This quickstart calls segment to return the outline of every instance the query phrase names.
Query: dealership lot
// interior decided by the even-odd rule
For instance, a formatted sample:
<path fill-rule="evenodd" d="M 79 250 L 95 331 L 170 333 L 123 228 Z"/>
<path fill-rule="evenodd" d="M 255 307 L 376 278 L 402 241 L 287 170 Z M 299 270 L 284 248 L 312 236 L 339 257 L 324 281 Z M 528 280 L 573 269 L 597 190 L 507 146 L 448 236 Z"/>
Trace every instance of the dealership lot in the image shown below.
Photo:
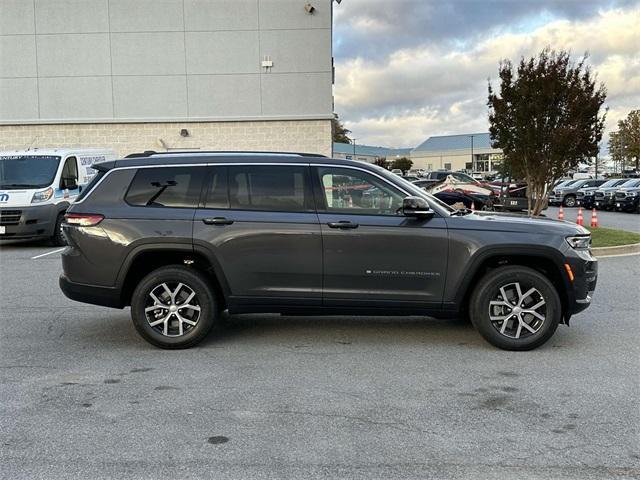
<path fill-rule="evenodd" d="M 625 230 L 640 233 L 640 215 L 631 213 L 598 210 L 597 213 L 600 226 L 608 228 Z M 578 208 L 564 208 L 564 218 L 568 221 L 575 222 L 578 214 Z M 542 213 L 551 218 L 557 218 L 559 207 L 550 207 Z M 584 224 L 588 226 L 591 219 L 592 210 L 583 210 L 584 220 Z"/>
<path fill-rule="evenodd" d="M 26 243 L 2 246 L 0 253 L 3 334 L 0 338 L 0 384 L 0 478 L 204 477 L 225 478 L 443 478 L 637 478 L 640 474 L 640 379 L 640 334 L 637 303 L 640 256 L 601 259 L 599 284 L 592 307 L 573 319 L 571 328 L 561 327 L 549 343 L 532 352 L 508 352 L 489 347 L 471 327 L 460 321 L 442 321 L 425 318 L 285 317 L 274 315 L 251 315 L 235 317 L 220 338 L 212 337 L 195 349 L 171 352 L 154 349 L 136 335 L 127 311 L 113 310 L 68 301 L 57 288 L 60 260 L 55 248 Z"/>

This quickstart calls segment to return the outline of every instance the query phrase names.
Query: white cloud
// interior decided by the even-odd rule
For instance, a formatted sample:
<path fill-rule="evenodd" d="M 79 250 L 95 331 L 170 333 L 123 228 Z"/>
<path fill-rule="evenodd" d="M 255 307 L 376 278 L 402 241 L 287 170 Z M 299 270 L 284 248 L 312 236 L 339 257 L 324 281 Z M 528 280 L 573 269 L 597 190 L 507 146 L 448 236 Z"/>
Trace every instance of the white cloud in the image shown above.
<path fill-rule="evenodd" d="M 510 33 L 496 28 L 494 35 L 464 49 L 453 50 L 443 43 L 398 49 L 380 59 L 375 60 L 358 57 L 339 60 L 336 64 L 336 79 L 335 96 L 336 110 L 361 143 L 382 144 L 392 146 L 415 146 L 430 135 L 484 130 L 488 129 L 486 100 L 487 94 L 487 78 L 496 77 L 499 60 L 507 58 L 517 61 L 522 56 L 534 55 L 549 44 L 552 48 L 569 50 L 577 58 L 587 51 L 591 54 L 589 63 L 607 87 L 608 93 L 607 105 L 610 109 L 607 124 L 609 130 L 632 109 L 640 107 L 640 14 L 640 5 L 632 8 L 601 11 L 596 16 L 580 21 L 552 20 L 528 33 Z M 384 42 L 384 38 L 375 36 L 372 41 Z"/>

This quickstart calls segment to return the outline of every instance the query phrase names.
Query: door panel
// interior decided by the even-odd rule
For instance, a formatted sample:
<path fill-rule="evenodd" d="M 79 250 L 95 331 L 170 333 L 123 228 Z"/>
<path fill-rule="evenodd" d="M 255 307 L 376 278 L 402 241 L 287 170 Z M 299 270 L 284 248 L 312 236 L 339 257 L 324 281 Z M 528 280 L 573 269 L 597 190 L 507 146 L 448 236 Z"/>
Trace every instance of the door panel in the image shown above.
<path fill-rule="evenodd" d="M 219 189 L 209 187 L 207 198 L 215 199 L 197 210 L 193 230 L 194 244 L 204 246 L 222 268 L 232 297 L 261 297 L 266 302 L 278 303 L 287 299 L 306 299 L 319 305 L 321 301 L 322 273 L 322 237 L 317 215 L 311 206 L 313 201 L 308 166 L 248 166 L 210 167 L 211 171 L 226 168 L 228 191 L 221 197 Z M 211 176 L 208 181 L 213 184 L 221 182 Z M 283 209 L 308 211 L 276 211 Z M 275 173 L 277 178 L 270 177 Z M 230 208 L 219 208 L 226 205 Z"/>
<path fill-rule="evenodd" d="M 448 249 L 446 222 L 438 217 L 427 220 L 406 217 L 396 212 L 405 194 L 385 181 L 366 172 L 341 168 L 317 167 L 315 188 L 319 195 L 319 218 L 323 237 L 324 271 L 323 299 L 326 306 L 334 306 L 360 303 L 372 306 L 380 306 L 401 302 L 424 303 L 432 304 L 441 302 L 444 288 Z"/>

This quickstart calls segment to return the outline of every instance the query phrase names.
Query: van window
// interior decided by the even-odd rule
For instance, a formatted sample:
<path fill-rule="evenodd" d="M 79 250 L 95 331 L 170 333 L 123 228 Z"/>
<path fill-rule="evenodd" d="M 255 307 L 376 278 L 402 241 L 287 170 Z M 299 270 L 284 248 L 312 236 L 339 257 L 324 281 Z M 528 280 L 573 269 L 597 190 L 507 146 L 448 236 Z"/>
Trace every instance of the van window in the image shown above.
<path fill-rule="evenodd" d="M 78 180 L 78 174 L 77 161 L 76 157 L 68 157 L 65 161 L 61 174 L 60 179 L 60 188 L 69 188 L 72 184 L 77 186 Z"/>
<path fill-rule="evenodd" d="M 206 168 L 180 167 L 164 167 L 160 168 L 140 168 L 134 178 L 125 197 L 126 202 L 133 206 L 156 207 L 195 208 L 199 201 L 202 183 Z"/>
<path fill-rule="evenodd" d="M 311 193 L 308 167 L 283 165 L 284 166 L 230 166 L 228 172 L 229 197 L 231 209 L 260 210 L 296 212 L 314 211 Z"/>

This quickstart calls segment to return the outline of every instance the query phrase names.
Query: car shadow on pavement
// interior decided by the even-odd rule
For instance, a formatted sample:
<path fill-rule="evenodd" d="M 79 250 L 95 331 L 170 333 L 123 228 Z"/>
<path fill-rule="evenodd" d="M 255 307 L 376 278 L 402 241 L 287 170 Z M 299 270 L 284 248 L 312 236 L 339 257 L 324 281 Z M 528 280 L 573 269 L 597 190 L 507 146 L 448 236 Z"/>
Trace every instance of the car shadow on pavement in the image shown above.
<path fill-rule="evenodd" d="M 459 319 L 440 320 L 429 317 L 403 316 L 385 317 L 357 316 L 281 316 L 277 314 L 250 314 L 229 316 L 225 314 L 221 326 L 198 345 L 199 349 L 225 348 L 231 345 L 238 346 L 245 344 L 255 347 L 282 346 L 299 349 L 322 346 L 379 345 L 408 347 L 429 345 L 438 346 L 469 346 L 492 349 L 477 333 L 470 323 Z M 127 310 L 113 314 L 111 310 L 105 310 L 105 315 L 91 315 L 66 326 L 66 337 L 79 345 L 90 343 L 102 349 L 157 349 L 143 341 L 134 329 Z"/>

